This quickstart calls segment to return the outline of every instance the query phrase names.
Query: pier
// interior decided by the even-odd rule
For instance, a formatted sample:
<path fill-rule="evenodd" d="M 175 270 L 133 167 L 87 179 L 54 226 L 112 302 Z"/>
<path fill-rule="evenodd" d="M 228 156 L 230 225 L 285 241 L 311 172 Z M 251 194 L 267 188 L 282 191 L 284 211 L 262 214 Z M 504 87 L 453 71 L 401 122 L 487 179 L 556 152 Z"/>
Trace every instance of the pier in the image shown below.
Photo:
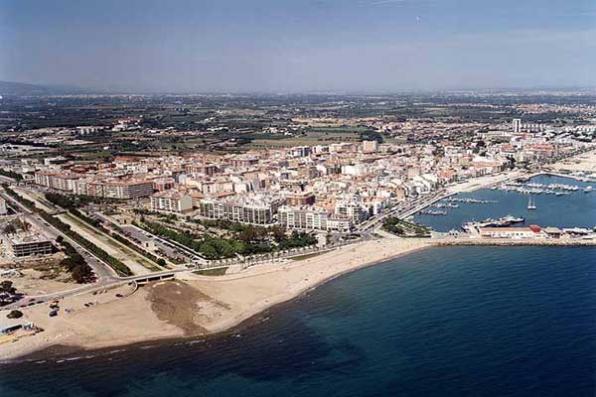
<path fill-rule="evenodd" d="M 519 239 L 507 238 L 471 238 L 466 236 L 464 237 L 441 237 L 434 240 L 433 243 L 437 246 L 565 246 L 569 247 L 580 246 L 596 246 L 596 239 L 580 239 L 582 238 L 566 239 L 536 238 Z"/>

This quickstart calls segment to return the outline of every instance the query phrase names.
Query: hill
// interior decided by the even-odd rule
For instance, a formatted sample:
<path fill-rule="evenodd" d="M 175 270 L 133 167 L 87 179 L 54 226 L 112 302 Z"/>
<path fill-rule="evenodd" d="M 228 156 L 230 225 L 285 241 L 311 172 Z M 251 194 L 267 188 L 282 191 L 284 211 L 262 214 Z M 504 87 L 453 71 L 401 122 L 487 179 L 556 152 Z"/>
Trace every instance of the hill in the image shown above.
<path fill-rule="evenodd" d="M 43 85 L 24 83 L 0 81 L 0 95 L 5 96 L 34 96 L 57 95 L 80 94 L 90 93 L 90 91 L 77 87 L 54 85 Z"/>

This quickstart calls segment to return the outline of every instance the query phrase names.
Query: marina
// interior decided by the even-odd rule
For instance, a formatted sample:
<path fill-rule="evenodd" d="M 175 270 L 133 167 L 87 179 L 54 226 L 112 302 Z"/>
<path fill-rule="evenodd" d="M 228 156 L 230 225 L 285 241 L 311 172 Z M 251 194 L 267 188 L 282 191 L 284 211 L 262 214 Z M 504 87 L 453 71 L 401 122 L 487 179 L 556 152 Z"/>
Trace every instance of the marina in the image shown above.
<path fill-rule="evenodd" d="M 490 200 L 467 197 L 461 197 L 453 195 L 442 198 L 428 207 L 424 208 L 417 212 L 418 215 L 429 216 L 447 216 L 450 210 L 458 209 L 462 205 L 476 205 L 497 204 L 498 200 Z"/>
<path fill-rule="evenodd" d="M 591 185 L 584 186 L 564 183 L 548 183 L 550 184 L 531 182 L 517 182 L 510 182 L 501 184 L 492 188 L 494 190 L 498 190 L 521 193 L 522 194 L 537 195 L 546 194 L 544 195 L 566 196 L 575 192 L 582 191 L 588 194 L 593 189 Z"/>
<path fill-rule="evenodd" d="M 472 246 L 429 248 L 363 271 L 340 277 L 296 302 L 283 306 L 284 310 L 265 313 L 251 329 L 236 329 L 229 337 L 151 344 L 119 350 L 79 353 L 72 357 L 43 361 L 42 365 L 27 362 L 4 369 L 0 392 L 11 397 L 50 391 L 54 395 L 72 389 L 76 383 L 105 395 L 146 395 L 157 390 L 182 392 L 190 387 L 207 395 L 236 395 L 247 392 L 253 395 L 287 395 L 287 382 L 305 382 L 308 392 L 290 395 L 311 395 L 314 386 L 317 394 L 333 394 L 332 385 L 345 384 L 345 392 L 361 391 L 363 395 L 383 374 L 377 373 L 387 367 L 398 368 L 403 376 L 390 389 L 432 396 L 418 379 L 421 366 L 429 373 L 441 372 L 456 359 L 478 372 L 476 390 L 486 390 L 486 384 L 491 384 L 495 372 L 518 379 L 519 366 L 515 361 L 521 349 L 539 363 L 550 348 L 554 358 L 567 353 L 575 359 L 583 354 L 588 363 L 593 353 L 575 344 L 572 352 L 566 342 L 578 337 L 578 328 L 585 326 L 585 334 L 590 335 L 594 306 L 592 288 L 585 275 L 592 271 L 593 247 L 567 247 L 567 240 L 516 240 L 495 238 L 490 241 L 457 238 L 445 243 Z M 583 187 L 561 199 L 551 195 L 540 196 L 536 211 L 527 210 L 528 196 L 520 193 L 485 189 L 440 200 L 423 211 L 446 212 L 443 216 L 418 213 L 415 220 L 439 230 L 480 219 L 474 228 L 519 229 L 511 226 L 540 224 L 558 226 L 544 229 L 581 236 L 591 233 L 596 213 L 593 195 L 583 193 Z M 555 300 L 553 304 L 571 307 L 568 301 L 572 295 L 579 315 L 572 317 L 580 323 L 571 325 L 566 317 L 560 325 L 569 327 L 571 335 L 554 335 L 547 325 L 552 323 L 552 312 L 536 310 L 550 305 L 528 302 L 528 291 L 536 291 L 531 298 Z M 590 374 L 587 370 L 578 383 L 578 370 L 567 371 L 568 357 L 563 357 L 552 374 L 549 367 L 540 375 L 556 377 L 558 384 L 572 385 L 579 391 L 589 388 Z M 350 374 L 362 363 L 371 360 L 384 364 L 355 382 L 341 371 L 312 370 L 313 364 L 321 368 L 331 363 L 335 366 L 348 365 Z M 521 330 L 531 337 L 480 351 L 476 346 L 485 344 L 484 334 L 507 342 Z M 459 380 L 438 376 L 433 382 L 443 384 L 442 390 L 468 387 Z M 82 378 L 58 377 L 54 368 L 66 371 L 73 370 L 73 359 L 86 375 Z M 431 350 L 433 355 L 432 363 L 395 359 L 405 352 L 412 357 L 424 357 Z M 489 327 L 481 332 L 462 333 L 461 329 L 469 329 L 470 317 Z M 530 381 L 512 386 L 515 390 L 536 391 L 536 384 Z M 527 311 L 513 321 L 501 320 L 521 307 Z M 284 368 L 292 362 L 291 370 L 270 370 L 264 378 L 261 367 Z M 454 293 L 453 287 L 461 285 L 462 274 L 465 278 L 465 293 Z M 544 344 L 537 345 L 534 336 L 545 330 Z M 436 321 L 442 314 L 445 327 L 436 328 Z M 136 385 L 130 389 L 125 379 L 136 378 Z M 33 375 L 33 381 L 23 382 L 23 374 Z M 444 341 L 446 333 L 453 342 L 446 348 Z M 196 367 L 210 368 L 197 376 Z M 494 390 L 495 396 L 505 388 L 499 384 Z M 389 314 L 392 321 L 379 328 Z M 169 379 L 167 383 L 160 382 L 164 373 Z M 122 365 L 114 371 L 114 360 Z M 300 378 L 295 377 L 296 369 L 300 370 Z M 540 176 L 537 181 L 553 178 Z M 512 284 L 511 277 L 521 281 Z M 258 364 L 249 364 L 257 357 Z"/>
<path fill-rule="evenodd" d="M 439 202 L 439 203 L 432 205 L 436 208 L 459 208 L 459 204 L 454 204 L 450 202 L 444 203 Z"/>
<path fill-rule="evenodd" d="M 445 216 L 447 215 L 447 211 L 433 210 L 422 210 L 421 209 L 420 214 L 424 215 L 437 216 Z"/>
<path fill-rule="evenodd" d="M 448 203 L 453 203 L 474 204 L 495 204 L 499 202 L 496 200 L 490 200 L 480 199 L 468 197 L 456 197 L 452 196 L 452 197 L 445 198 L 444 201 Z"/>
<path fill-rule="evenodd" d="M 505 227 L 514 225 L 519 224 L 523 224 L 526 220 L 522 217 L 517 217 L 510 215 L 500 218 L 496 219 L 488 218 L 482 221 L 478 222 L 470 221 L 472 222 L 467 222 L 462 225 L 462 229 L 468 233 L 474 231 L 482 227 Z"/>
<path fill-rule="evenodd" d="M 595 226 L 593 219 L 596 219 L 596 200 L 591 193 L 583 193 L 591 186 L 591 182 L 585 182 L 559 176 L 545 175 L 537 175 L 526 181 L 534 186 L 577 186 L 576 190 L 566 190 L 564 195 L 544 194 L 530 195 L 514 190 L 502 190 L 494 187 L 477 190 L 473 192 L 461 193 L 443 199 L 434 204 L 454 203 L 458 204 L 459 208 L 440 208 L 449 212 L 446 216 L 430 216 L 419 212 L 414 215 L 413 220 L 418 223 L 432 227 L 434 231 L 447 233 L 451 230 L 460 230 L 466 222 L 479 222 L 489 219 L 498 219 L 511 215 L 524 218 L 525 222 L 513 226 L 537 224 L 562 228 L 572 228 L 577 227 L 591 229 Z"/>

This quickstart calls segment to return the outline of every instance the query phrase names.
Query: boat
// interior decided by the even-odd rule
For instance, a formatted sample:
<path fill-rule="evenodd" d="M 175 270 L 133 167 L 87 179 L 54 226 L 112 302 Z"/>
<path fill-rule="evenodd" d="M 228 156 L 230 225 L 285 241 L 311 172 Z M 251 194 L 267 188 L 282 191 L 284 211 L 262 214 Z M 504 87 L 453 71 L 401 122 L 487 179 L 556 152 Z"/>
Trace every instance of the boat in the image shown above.
<path fill-rule="evenodd" d="M 464 231 L 469 232 L 477 228 L 486 227 L 507 227 L 516 224 L 525 222 L 525 219 L 522 217 L 517 217 L 510 215 L 508 215 L 497 219 L 489 218 L 482 221 L 478 222 L 473 221 L 464 223 L 461 227 Z"/>
<path fill-rule="evenodd" d="M 513 224 L 522 223 L 526 220 L 522 217 L 516 217 L 511 215 L 507 215 L 507 216 L 501 218 L 497 220 L 498 224 L 498 225 L 495 226 L 508 226 Z"/>
<path fill-rule="evenodd" d="M 447 215 L 447 213 L 446 211 L 436 210 L 423 210 L 418 213 L 421 215 L 439 216 L 443 216 Z"/>
<path fill-rule="evenodd" d="M 584 188 L 584 193 L 588 193 L 592 191 L 592 189 L 593 189 L 591 185 Z"/>
<path fill-rule="evenodd" d="M 527 208 L 529 210 L 536 210 L 536 205 L 532 197 L 533 196 L 530 196 Z"/>

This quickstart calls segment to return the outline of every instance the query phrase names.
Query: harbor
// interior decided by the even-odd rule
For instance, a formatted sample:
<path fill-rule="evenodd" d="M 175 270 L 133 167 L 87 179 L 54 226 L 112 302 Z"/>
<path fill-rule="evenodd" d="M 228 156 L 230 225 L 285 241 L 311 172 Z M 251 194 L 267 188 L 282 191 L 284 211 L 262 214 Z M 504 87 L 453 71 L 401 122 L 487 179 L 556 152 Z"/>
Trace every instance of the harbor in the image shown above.
<path fill-rule="evenodd" d="M 566 229 L 576 228 L 590 230 L 594 227 L 593 221 L 596 210 L 594 197 L 591 192 L 591 182 L 583 182 L 578 180 L 545 174 L 533 175 L 524 182 L 519 182 L 519 176 L 472 192 L 465 192 L 445 197 L 413 215 L 412 220 L 420 224 L 429 226 L 437 233 L 463 234 L 468 229 L 482 227 L 527 227 L 531 225 L 541 225 Z M 561 195 L 551 194 L 528 194 L 515 190 L 505 190 L 498 187 L 511 184 L 523 184 L 524 189 L 550 189 L 566 193 Z M 444 210 L 445 215 L 431 215 L 427 211 Z"/>
<path fill-rule="evenodd" d="M 507 182 L 491 188 L 494 190 L 499 190 L 534 195 L 546 194 L 558 196 L 564 196 L 569 195 L 575 192 L 581 191 L 585 193 L 590 193 L 593 189 L 592 185 L 582 186 L 573 184 L 553 183 L 548 184 L 531 182 L 526 183 L 520 182 Z"/>

